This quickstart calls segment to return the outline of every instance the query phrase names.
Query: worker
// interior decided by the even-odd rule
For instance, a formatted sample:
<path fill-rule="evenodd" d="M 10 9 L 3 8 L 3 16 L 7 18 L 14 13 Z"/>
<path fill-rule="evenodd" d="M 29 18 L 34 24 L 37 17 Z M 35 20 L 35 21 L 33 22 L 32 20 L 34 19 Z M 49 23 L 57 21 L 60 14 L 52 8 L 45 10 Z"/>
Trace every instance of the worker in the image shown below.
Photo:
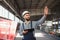
<path fill-rule="evenodd" d="M 31 20 L 30 17 L 31 16 L 29 11 L 24 11 L 22 14 L 23 19 L 24 17 L 24 21 L 25 22 L 21 23 L 19 32 L 22 36 L 23 34 L 23 36 L 22 40 L 36 40 L 35 36 L 34 35 L 34 30 L 38 25 L 43 23 L 45 20 L 48 14 L 48 7 L 46 5 L 44 8 L 44 14 L 42 18 L 40 20 L 36 21 L 36 22 Z M 34 19 L 34 18 L 33 17 L 33 19 Z"/>

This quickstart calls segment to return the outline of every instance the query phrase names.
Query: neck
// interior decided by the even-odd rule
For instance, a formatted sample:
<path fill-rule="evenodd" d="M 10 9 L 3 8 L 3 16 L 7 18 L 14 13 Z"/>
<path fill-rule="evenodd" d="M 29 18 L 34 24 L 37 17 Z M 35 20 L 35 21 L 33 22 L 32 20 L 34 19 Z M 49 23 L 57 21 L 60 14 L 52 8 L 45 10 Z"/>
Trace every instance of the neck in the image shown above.
<path fill-rule="evenodd" d="M 29 24 L 30 20 L 25 20 L 25 24 Z"/>
<path fill-rule="evenodd" d="M 25 20 L 25 22 L 31 21 L 29 20 Z"/>

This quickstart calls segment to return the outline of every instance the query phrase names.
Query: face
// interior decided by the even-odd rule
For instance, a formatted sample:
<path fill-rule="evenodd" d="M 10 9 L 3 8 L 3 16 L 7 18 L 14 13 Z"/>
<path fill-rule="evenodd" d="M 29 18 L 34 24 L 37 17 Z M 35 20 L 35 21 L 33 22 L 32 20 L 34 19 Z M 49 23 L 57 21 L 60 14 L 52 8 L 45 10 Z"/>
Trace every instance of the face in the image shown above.
<path fill-rule="evenodd" d="M 30 20 L 30 14 L 28 13 L 26 14 L 25 14 L 23 18 L 27 20 Z"/>

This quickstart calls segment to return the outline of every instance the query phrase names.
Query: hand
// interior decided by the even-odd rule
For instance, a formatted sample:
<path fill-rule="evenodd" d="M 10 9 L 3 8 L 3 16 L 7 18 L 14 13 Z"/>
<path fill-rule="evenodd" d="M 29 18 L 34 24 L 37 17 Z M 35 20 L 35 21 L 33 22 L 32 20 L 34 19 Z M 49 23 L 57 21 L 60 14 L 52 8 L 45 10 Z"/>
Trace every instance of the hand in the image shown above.
<path fill-rule="evenodd" d="M 45 6 L 44 11 L 44 15 L 46 15 L 47 17 L 48 13 L 48 8 L 49 7 Z"/>
<path fill-rule="evenodd" d="M 23 34 L 27 34 L 29 32 L 27 31 L 23 31 Z"/>

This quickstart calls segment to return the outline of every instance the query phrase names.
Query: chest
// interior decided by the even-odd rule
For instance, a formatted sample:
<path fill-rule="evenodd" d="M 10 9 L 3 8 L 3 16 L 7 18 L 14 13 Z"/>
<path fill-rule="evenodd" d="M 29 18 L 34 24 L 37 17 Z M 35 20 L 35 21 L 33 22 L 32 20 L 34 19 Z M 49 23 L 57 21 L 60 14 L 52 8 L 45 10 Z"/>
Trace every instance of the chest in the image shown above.
<path fill-rule="evenodd" d="M 23 29 L 31 29 L 35 27 L 34 23 L 32 22 L 31 22 L 27 24 L 23 23 L 22 25 Z"/>

